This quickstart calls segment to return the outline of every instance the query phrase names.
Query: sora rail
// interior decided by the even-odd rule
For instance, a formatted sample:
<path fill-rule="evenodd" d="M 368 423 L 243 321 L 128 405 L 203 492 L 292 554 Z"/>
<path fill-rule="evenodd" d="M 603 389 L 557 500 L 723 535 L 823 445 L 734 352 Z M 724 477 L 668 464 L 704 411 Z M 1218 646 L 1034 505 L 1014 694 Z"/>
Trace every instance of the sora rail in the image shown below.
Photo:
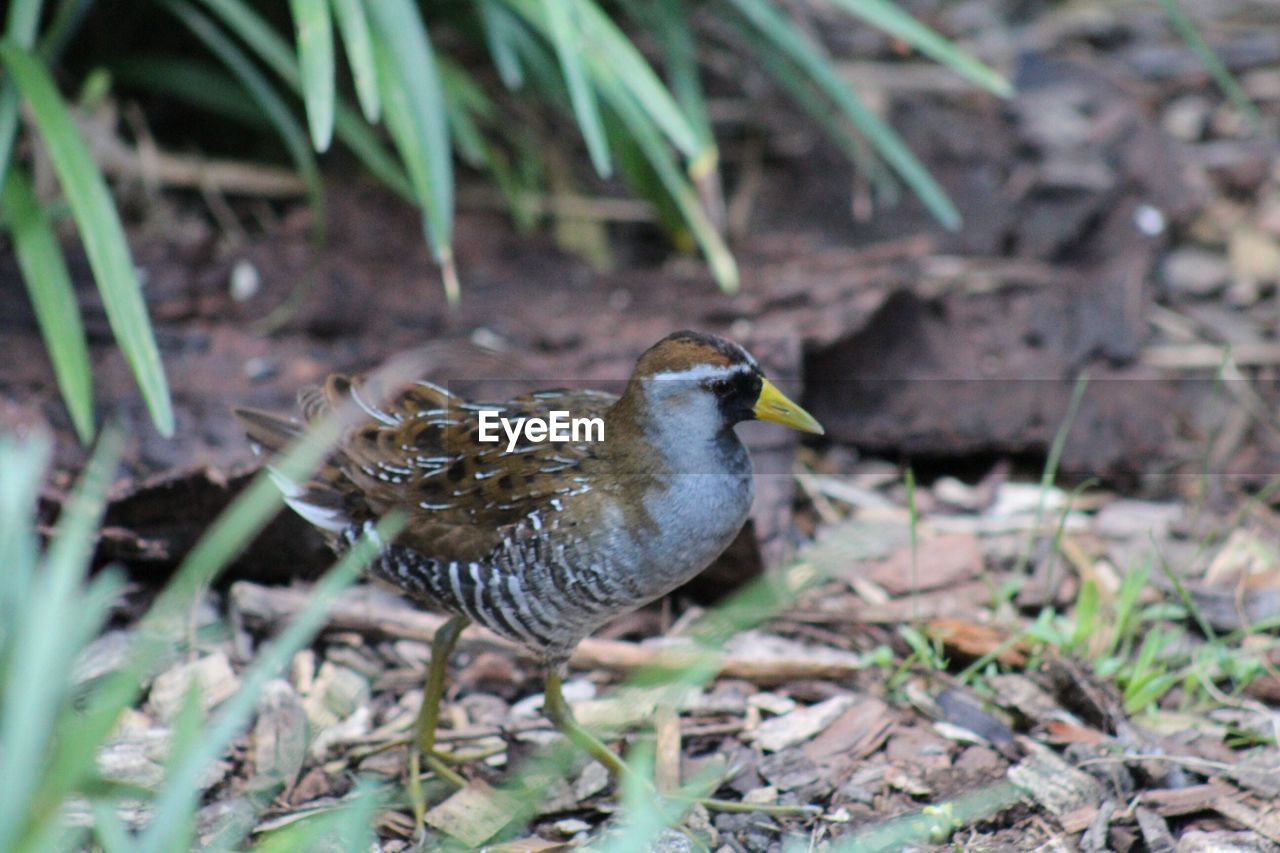
<path fill-rule="evenodd" d="M 393 543 L 385 545 L 368 571 L 428 607 L 455 615 L 437 635 L 411 757 L 410 781 L 415 787 L 420 758 L 442 773 L 446 768 L 433 758 L 434 735 L 447 660 L 460 631 L 472 620 L 533 651 L 547 664 L 545 714 L 572 739 L 619 776 L 627 768 L 614 753 L 575 723 L 561 693 L 561 674 L 574 646 L 608 620 L 659 598 L 698 574 L 730 544 L 746 520 L 753 498 L 752 465 L 733 426 L 755 418 L 821 434 L 818 422 L 769 383 L 747 350 L 723 338 L 684 330 L 665 337 L 641 355 L 622 396 L 590 391 L 542 391 L 494 405 L 467 402 L 428 382 L 413 383 L 383 406 L 361 395 L 361 381 L 338 375 L 299 394 L 303 419 L 310 422 L 352 399 L 368 418 L 347 433 L 319 473 L 304 485 L 278 479 L 289 505 L 343 548 L 391 510 L 406 511 L 409 521 Z M 531 442 L 523 435 L 515 446 L 479 441 L 480 411 L 497 411 L 503 418 L 544 417 L 554 409 L 604 420 L 604 440 L 596 442 Z M 255 410 L 235 410 L 256 449 L 277 453 L 300 434 L 303 423 Z"/>

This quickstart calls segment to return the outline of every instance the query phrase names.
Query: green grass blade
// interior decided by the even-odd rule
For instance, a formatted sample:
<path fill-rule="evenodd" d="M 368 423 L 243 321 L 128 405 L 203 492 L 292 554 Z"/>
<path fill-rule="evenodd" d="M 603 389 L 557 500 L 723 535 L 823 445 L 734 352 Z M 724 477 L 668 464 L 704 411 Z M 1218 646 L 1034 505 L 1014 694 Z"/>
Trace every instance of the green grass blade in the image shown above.
<path fill-rule="evenodd" d="M 454 180 L 445 100 L 427 30 L 416 6 L 409 0 L 369 0 L 366 6 L 371 18 L 379 81 L 389 130 L 406 165 L 418 200 L 423 209 L 428 241 L 445 273 L 446 292 L 451 302 L 457 302 L 458 294 L 452 272 L 451 242 Z"/>
<path fill-rule="evenodd" d="M 95 839 L 101 846 L 103 853 L 129 853 L 132 848 L 130 835 L 123 821 L 111 803 L 98 800 L 89 803 L 94 817 L 94 831 Z"/>
<path fill-rule="evenodd" d="M 235 34 L 295 92 L 301 94 L 301 77 L 294 54 L 286 42 L 251 8 L 240 0 L 199 0 L 203 5 L 211 10 L 231 32 Z M 335 132 L 372 174 L 406 199 L 414 199 L 413 189 L 403 171 L 387 153 L 373 131 L 340 97 L 335 103 Z"/>
<path fill-rule="evenodd" d="M 201 60 L 155 56 L 130 56 L 118 62 L 114 61 L 107 65 L 113 80 L 124 86 L 142 89 L 164 96 L 186 101 L 194 106 L 258 130 L 273 130 L 272 125 L 260 107 L 245 95 L 245 89 L 221 68 Z"/>
<path fill-rule="evenodd" d="M 298 57 L 305 106 L 313 145 L 316 151 L 325 152 L 332 141 L 334 122 L 335 82 L 333 29 L 328 0 L 289 0 L 295 27 Z"/>
<path fill-rule="evenodd" d="M 10 161 L 18 124 L 19 95 L 11 80 L 0 81 L 0 186 L 3 186 Z M 24 48 L 30 48 L 34 45 L 43 0 L 14 0 L 9 9 L 6 25 L 5 36 Z"/>
<path fill-rule="evenodd" d="M 866 178 L 874 188 L 878 197 L 891 205 L 900 199 L 900 187 L 895 176 L 853 132 L 847 116 L 831 109 L 830 101 L 816 90 L 811 79 L 794 66 L 784 54 L 774 50 L 770 42 L 746 21 L 739 20 L 737 30 L 743 40 L 753 49 L 763 71 L 773 79 L 802 111 L 806 113 Z"/>
<path fill-rule="evenodd" d="M 950 68 L 958 74 L 1000 97 L 1011 97 L 1014 92 L 1013 87 L 1003 75 L 959 48 L 952 42 L 923 24 L 900 6 L 888 0 L 832 0 L 834 5 L 914 47 L 923 54 Z"/>
<path fill-rule="evenodd" d="M 214 580 L 247 543 L 257 536 L 284 502 L 268 471 L 262 471 L 212 523 L 184 559 L 137 627 L 128 663 L 100 681 L 79 708 L 65 712 L 58 721 L 60 734 L 31 812 L 31 821 L 41 826 L 51 819 L 69 793 L 79 790 L 94 773 L 94 755 L 124 710 L 136 702 L 144 684 L 176 638 L 185 635 L 188 614 L 199 592 Z M 331 416 L 311 425 L 304 437 L 272 466 L 289 480 L 306 481 L 344 431 L 356 421 L 354 407 L 345 405 Z M 380 371 L 374 387 L 393 387 L 423 372 L 421 360 L 398 361 Z"/>
<path fill-rule="evenodd" d="M 4 666 L 12 637 L 13 626 L 30 599 L 28 595 L 37 557 L 36 510 L 40 481 L 48 461 L 51 442 L 47 433 L 38 431 L 31 436 L 20 440 L 0 433 L 0 464 L 6 475 L 0 479 L 0 565 L 6 568 L 0 572 L 0 673 Z"/>
<path fill-rule="evenodd" d="M 723 226 L 725 217 L 723 188 L 719 172 L 719 156 L 701 82 L 695 41 L 688 10 L 681 0 L 659 0 L 655 3 L 638 6 L 635 12 L 646 20 L 661 45 L 670 89 L 697 138 L 700 152 L 689 163 L 689 174 L 713 220 Z"/>
<path fill-rule="evenodd" d="M 40 779 L 60 706 L 72 687 L 68 676 L 82 631 L 68 631 L 66 621 L 72 613 L 80 625 L 88 625 L 103 613 L 88 613 L 79 591 L 88 568 L 105 502 L 105 497 L 124 442 L 120 432 L 105 429 L 92 459 L 73 496 L 63 507 L 55 534 L 45 558 L 44 570 L 34 579 L 29 599 L 14 625 L 12 647 L 7 658 L 1 695 L 22 700 L 0 703 L 0 778 L 5 779 L 5 795 L 0 798 L 0 850 L 14 850 L 28 815 L 28 805 Z"/>
<path fill-rule="evenodd" d="M 484 168 L 488 163 L 488 146 L 475 119 L 481 119 L 492 122 L 496 115 L 496 107 L 477 80 L 464 68 L 441 57 L 437 63 L 448 114 L 451 137 L 460 158 L 475 169 Z"/>
<path fill-rule="evenodd" d="M 778 51 L 788 57 L 847 117 L 939 222 L 949 229 L 957 228 L 961 222 L 959 213 L 945 192 L 892 128 L 876 115 L 840 77 L 822 50 L 767 0 L 724 0 L 745 18 L 748 23 Z"/>
<path fill-rule="evenodd" d="M 371 841 L 374 812 L 379 800 L 377 789 L 367 781 L 360 781 L 353 792 L 325 812 L 264 834 L 251 849 L 255 853 L 292 853 L 299 850 L 367 850 Z"/>
<path fill-rule="evenodd" d="M 676 148 L 692 161 L 704 155 L 705 145 L 672 95 L 634 44 L 592 0 L 578 0 L 577 7 L 580 13 L 583 41 L 589 49 L 593 64 L 607 65 L 649 117 L 662 131 Z"/>
<path fill-rule="evenodd" d="M 368 23 L 361 0 L 332 0 L 333 10 L 352 72 L 357 98 L 366 119 L 369 123 L 375 123 L 379 120 L 381 109 L 373 52 Z"/>
<path fill-rule="evenodd" d="M 306 608 L 265 649 L 260 650 L 254 662 L 244 674 L 241 688 L 219 708 L 200 738 L 172 769 L 155 803 L 155 817 L 139 840 L 138 849 L 143 853 L 161 853 L 174 848 L 175 834 L 194 812 L 200 778 L 210 763 L 217 759 L 231 739 L 240 732 L 255 709 L 260 694 L 266 683 L 281 672 L 299 649 L 309 643 L 322 626 L 337 596 L 356 579 L 364 567 L 378 552 L 382 543 L 391 541 L 403 525 L 403 517 L 393 516 L 383 520 L 371 534 L 361 538 L 343 558 L 316 584 Z"/>
<path fill-rule="evenodd" d="M 1174 29 L 1201 61 L 1209 75 L 1223 91 L 1236 108 L 1246 116 L 1256 130 L 1263 126 L 1262 117 L 1257 107 L 1247 95 L 1226 66 L 1204 39 L 1190 18 L 1176 0 L 1158 0 Z"/>
<path fill-rule="evenodd" d="M 671 91 L 682 110 L 699 142 L 703 147 L 714 146 L 715 141 L 702 86 L 697 58 L 697 49 L 688 9 L 682 0 L 659 0 L 655 3 L 639 7 L 661 46 Z"/>
<path fill-rule="evenodd" d="M 91 369 L 85 334 L 70 275 L 56 237 L 45 215 L 20 170 L 10 172 L 0 197 L 0 205 L 9 224 L 16 256 L 55 374 L 58 385 L 78 436 L 84 444 L 91 443 L 94 431 Z"/>
<path fill-rule="evenodd" d="M 483 31 L 486 43 L 500 78 L 505 86 L 511 90 L 519 89 L 524 84 L 524 74 L 519 60 L 518 49 L 514 43 L 515 31 L 521 24 L 495 0 L 477 0 L 480 23 Z"/>
<path fill-rule="evenodd" d="M 239 47 L 208 17 L 186 2 L 174 2 L 167 7 L 222 63 L 241 84 L 261 109 L 277 132 L 306 185 L 309 201 L 316 212 L 317 228 L 323 228 L 324 208 L 323 187 L 315 158 L 308 144 L 305 131 L 271 84 Z"/>
<path fill-rule="evenodd" d="M 732 293 L 737 291 L 740 281 L 736 261 L 701 205 L 696 192 L 675 161 L 673 154 L 647 116 L 617 80 L 611 77 L 605 77 L 600 80 L 602 92 L 607 101 L 650 163 L 662 184 L 676 205 L 707 260 L 713 275 L 722 290 Z"/>
<path fill-rule="evenodd" d="M 31 52 L 7 39 L 0 43 L 0 55 L 30 108 L 76 222 L 116 340 L 129 363 L 157 430 L 166 437 L 173 435 L 174 419 L 167 382 L 124 231 L 107 187 L 49 73 Z"/>
<path fill-rule="evenodd" d="M 567 85 L 572 107 L 597 174 L 606 178 L 612 175 L 612 166 L 605 131 L 594 91 L 583 66 L 581 44 L 582 36 L 574 14 L 582 7 L 570 0 L 541 0 L 541 10 Z"/>

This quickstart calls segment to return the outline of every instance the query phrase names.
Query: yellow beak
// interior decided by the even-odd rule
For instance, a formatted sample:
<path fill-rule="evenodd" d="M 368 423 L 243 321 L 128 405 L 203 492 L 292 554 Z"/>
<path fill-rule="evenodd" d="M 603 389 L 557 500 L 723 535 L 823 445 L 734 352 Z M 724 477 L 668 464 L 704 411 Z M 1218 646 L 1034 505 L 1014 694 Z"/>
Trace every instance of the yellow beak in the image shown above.
<path fill-rule="evenodd" d="M 797 430 L 821 435 L 825 432 L 821 425 L 806 411 L 783 394 L 768 379 L 763 379 L 761 389 L 753 410 L 755 417 L 760 420 L 769 421 Z"/>

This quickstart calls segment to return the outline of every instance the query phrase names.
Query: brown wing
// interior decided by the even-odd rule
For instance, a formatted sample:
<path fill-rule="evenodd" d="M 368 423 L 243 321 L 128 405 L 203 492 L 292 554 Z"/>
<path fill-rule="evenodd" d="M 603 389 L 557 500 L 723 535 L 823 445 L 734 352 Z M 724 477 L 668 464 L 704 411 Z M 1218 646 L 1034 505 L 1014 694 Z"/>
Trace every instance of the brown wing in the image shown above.
<path fill-rule="evenodd" d="M 586 442 L 531 443 L 523 438 L 509 451 L 505 433 L 497 443 L 480 442 L 480 411 L 491 410 L 506 418 L 547 417 L 551 410 L 568 410 L 573 417 L 601 417 L 617 398 L 608 394 L 586 391 L 546 391 L 499 403 L 469 403 L 428 382 L 416 383 L 380 408 L 369 403 L 372 393 L 362 393 L 361 383 L 335 375 L 322 388 L 304 392 L 301 405 L 309 420 L 349 394 L 371 417 L 345 437 L 331 463 L 318 477 L 343 495 L 353 520 L 376 518 L 396 508 L 407 512 L 411 520 L 397 541 L 432 559 L 473 561 L 490 553 L 513 527 L 579 493 L 599 462 L 593 445 Z"/>

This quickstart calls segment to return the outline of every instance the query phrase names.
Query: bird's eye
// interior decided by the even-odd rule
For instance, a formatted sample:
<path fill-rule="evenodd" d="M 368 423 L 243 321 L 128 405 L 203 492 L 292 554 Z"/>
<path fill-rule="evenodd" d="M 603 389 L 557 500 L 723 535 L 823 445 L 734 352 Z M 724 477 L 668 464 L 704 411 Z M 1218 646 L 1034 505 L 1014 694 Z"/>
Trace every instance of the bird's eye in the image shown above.
<path fill-rule="evenodd" d="M 733 380 L 725 379 L 715 381 L 711 385 L 712 391 L 719 397 L 725 397 L 732 393 L 734 386 Z"/>

